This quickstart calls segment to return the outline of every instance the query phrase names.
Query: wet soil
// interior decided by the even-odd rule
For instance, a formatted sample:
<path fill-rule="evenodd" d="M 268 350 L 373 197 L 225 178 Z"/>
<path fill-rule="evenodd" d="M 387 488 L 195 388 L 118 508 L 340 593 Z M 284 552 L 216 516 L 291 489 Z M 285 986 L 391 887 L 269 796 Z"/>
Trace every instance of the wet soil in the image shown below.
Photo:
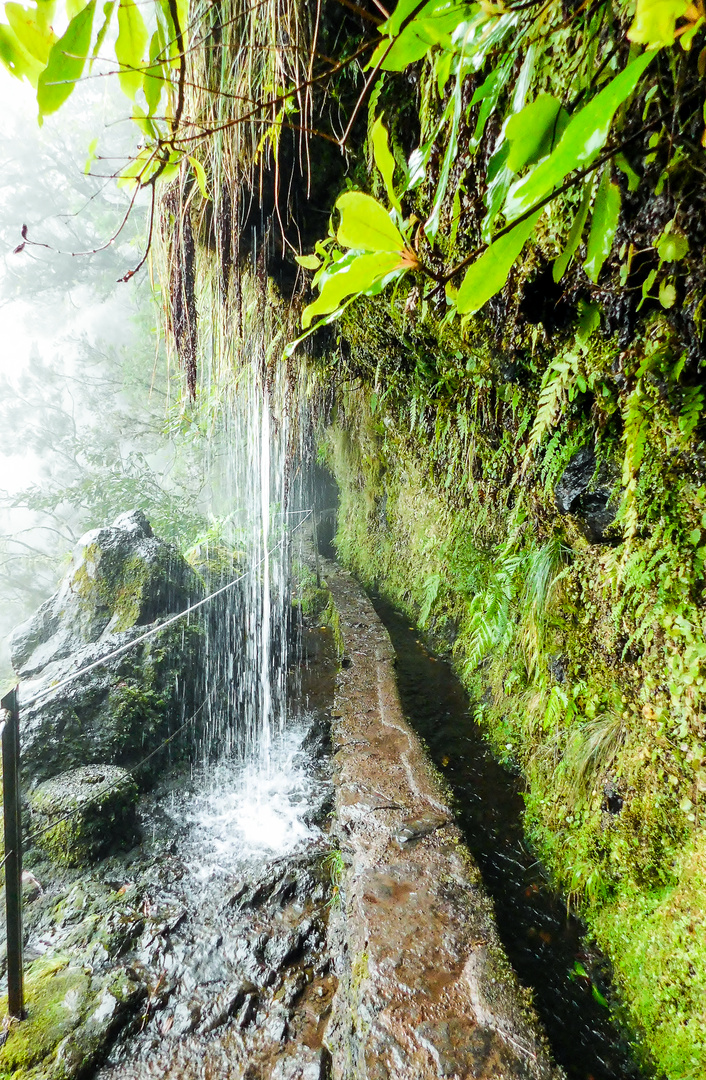
<path fill-rule="evenodd" d="M 583 924 L 567 913 L 565 901 L 549 887 L 543 869 L 527 846 L 522 825 L 523 803 L 519 779 L 496 761 L 473 718 L 470 702 L 448 663 L 430 653 L 404 617 L 379 596 L 371 596 L 375 609 L 389 632 L 396 652 L 398 688 L 406 718 L 425 742 L 433 760 L 452 789 L 457 817 L 466 843 L 479 866 L 485 886 L 494 902 L 499 934 L 511 962 L 523 983 L 532 989 L 537 1010 L 547 1032 L 554 1056 L 571 1080 L 639 1080 L 647 1075 L 636 1063 L 626 1036 L 612 1021 L 609 1010 L 599 998 L 611 998 L 607 962 L 585 941 Z"/>

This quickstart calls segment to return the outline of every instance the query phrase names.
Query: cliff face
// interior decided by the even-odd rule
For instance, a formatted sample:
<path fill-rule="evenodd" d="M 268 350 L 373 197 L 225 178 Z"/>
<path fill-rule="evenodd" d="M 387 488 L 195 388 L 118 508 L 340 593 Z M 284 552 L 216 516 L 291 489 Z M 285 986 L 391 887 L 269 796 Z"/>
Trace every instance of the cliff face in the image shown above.
<path fill-rule="evenodd" d="M 454 91 L 453 79 L 440 91 L 439 50 L 377 82 L 369 118 L 385 118 L 404 220 L 440 221 L 432 238 L 417 223 L 408 234 L 423 266 L 377 296 L 356 298 L 318 349 L 321 378 L 340 386 L 325 437 L 328 461 L 342 491 L 337 545 L 342 561 L 404 608 L 455 661 L 496 752 L 526 777 L 527 835 L 614 963 L 617 983 L 658 1067 L 671 1077 L 700 1077 L 706 1064 L 704 955 L 699 929 L 706 915 L 704 896 L 704 570 L 706 523 L 703 429 L 703 232 L 706 227 L 701 186 L 703 116 L 694 112 L 702 53 L 664 47 L 615 118 L 603 183 L 616 189 L 615 222 L 596 267 L 596 231 L 574 227 L 583 202 L 597 215 L 600 179 L 588 193 L 578 184 L 551 201 L 501 288 L 476 313 L 458 314 L 459 273 L 444 294 L 433 283 L 483 247 L 495 205 L 494 230 L 505 226 L 494 199 L 504 135 L 522 77 L 528 102 L 551 93 L 574 115 L 602 81 L 596 71 L 621 72 L 630 61 L 624 11 L 594 6 L 604 20 L 593 39 L 594 73 L 585 74 L 590 20 L 556 8 L 532 47 L 511 34 L 480 71 L 462 78 L 459 124 L 441 122 Z M 359 156 L 354 185 L 387 204 L 388 194 L 371 154 Z M 422 183 L 405 191 L 404 161 L 433 139 Z M 478 140 L 486 79 L 506 62 L 511 72 L 487 114 Z M 574 258 L 557 279 L 556 262 L 572 241 Z"/>

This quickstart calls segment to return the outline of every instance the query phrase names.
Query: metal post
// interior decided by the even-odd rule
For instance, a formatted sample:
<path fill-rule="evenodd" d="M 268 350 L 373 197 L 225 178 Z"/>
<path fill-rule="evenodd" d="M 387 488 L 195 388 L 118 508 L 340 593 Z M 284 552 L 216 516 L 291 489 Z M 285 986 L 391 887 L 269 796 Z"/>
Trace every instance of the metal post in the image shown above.
<path fill-rule="evenodd" d="M 19 773 L 20 744 L 19 735 L 19 710 L 16 688 L 6 695 L 0 702 L 0 708 L 7 710 L 2 730 L 2 745 L 5 869 L 7 938 L 8 1012 L 10 1016 L 21 1020 L 24 1016 L 23 970 L 21 809 L 20 798 Z"/>

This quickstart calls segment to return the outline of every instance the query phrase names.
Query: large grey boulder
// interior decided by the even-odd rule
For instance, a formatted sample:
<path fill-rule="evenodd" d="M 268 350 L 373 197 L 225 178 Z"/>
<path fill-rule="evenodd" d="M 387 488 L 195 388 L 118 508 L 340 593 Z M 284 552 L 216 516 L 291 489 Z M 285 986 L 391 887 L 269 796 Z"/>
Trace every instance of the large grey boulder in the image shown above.
<path fill-rule="evenodd" d="M 201 594 L 201 582 L 187 562 L 170 546 L 155 536 L 143 511 L 133 510 L 119 516 L 112 525 L 90 531 L 79 540 L 73 552 L 72 563 L 57 592 L 26 621 L 14 630 L 10 642 L 11 662 L 17 674 L 24 677 L 35 675 L 52 662 L 69 657 L 84 645 L 105 640 L 114 633 L 151 623 L 162 616 L 182 610 Z"/>
<path fill-rule="evenodd" d="M 111 526 L 88 532 L 75 547 L 72 563 L 57 592 L 13 633 L 11 644 L 12 665 L 23 678 L 19 692 L 22 769 L 26 780 L 36 783 L 77 767 L 98 762 L 130 767 L 171 737 L 201 702 L 203 626 L 194 615 L 160 629 L 160 623 L 201 597 L 203 590 L 201 580 L 176 550 L 156 537 L 141 510 L 119 516 Z M 69 676 L 106 657 L 151 629 L 155 634 L 61 687 L 61 683 Z M 168 747 L 172 757 L 186 754 L 194 736 L 189 728 Z M 153 772 L 161 767 L 160 759 L 151 762 Z M 139 780 L 149 779 L 149 771 L 140 773 Z"/>

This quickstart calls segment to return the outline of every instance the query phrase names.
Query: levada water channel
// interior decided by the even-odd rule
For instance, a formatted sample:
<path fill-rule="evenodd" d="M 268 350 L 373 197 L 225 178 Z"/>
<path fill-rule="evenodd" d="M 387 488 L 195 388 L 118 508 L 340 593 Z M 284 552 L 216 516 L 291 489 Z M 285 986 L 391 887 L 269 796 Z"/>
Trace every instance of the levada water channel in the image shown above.
<path fill-rule="evenodd" d="M 261 379 L 262 364 L 244 366 L 209 463 L 213 504 L 228 523 L 225 534 L 206 540 L 190 566 L 156 535 L 142 511 L 131 511 L 81 538 L 60 589 L 12 637 L 13 664 L 20 679 L 25 826 L 24 914 L 27 1019 L 4 1026 L 0 1074 L 37 1077 L 220 1077 L 277 1078 L 466 1076 L 632 1078 L 640 1074 L 607 1014 L 607 973 L 523 845 L 517 784 L 489 757 L 451 670 L 424 651 L 402 617 L 376 600 L 399 656 L 397 675 L 405 716 L 365 681 L 366 642 L 373 641 L 372 664 L 384 660 L 386 632 L 357 585 L 343 578 L 350 611 L 339 604 L 334 583 L 342 572 L 330 561 L 331 495 L 309 460 L 302 398 L 283 385 Z M 352 716 L 370 726 L 378 709 L 383 728 L 416 727 L 452 786 L 448 793 L 429 772 L 420 747 L 402 754 L 382 741 L 369 770 L 357 775 L 345 755 L 377 744 L 375 731 L 347 728 Z M 419 894 L 414 879 L 438 867 L 442 893 L 421 914 L 431 941 L 417 956 L 418 974 L 406 973 L 406 945 L 419 934 L 404 904 Z M 386 794 L 386 778 L 404 761 L 408 794 Z M 453 980 L 469 984 L 460 1005 L 447 990 Z M 520 975 L 519 985 L 501 955 L 501 939 Z M 395 945 L 384 934 L 388 918 L 400 930 Z M 421 791 L 432 813 L 411 812 Z M 255 359 L 266 343 L 254 335 L 248 344 Z M 465 843 L 482 868 L 482 882 L 466 853 Z M 378 924 L 369 912 L 392 905 Z M 495 900 L 500 937 L 494 919 L 486 894 Z"/>

